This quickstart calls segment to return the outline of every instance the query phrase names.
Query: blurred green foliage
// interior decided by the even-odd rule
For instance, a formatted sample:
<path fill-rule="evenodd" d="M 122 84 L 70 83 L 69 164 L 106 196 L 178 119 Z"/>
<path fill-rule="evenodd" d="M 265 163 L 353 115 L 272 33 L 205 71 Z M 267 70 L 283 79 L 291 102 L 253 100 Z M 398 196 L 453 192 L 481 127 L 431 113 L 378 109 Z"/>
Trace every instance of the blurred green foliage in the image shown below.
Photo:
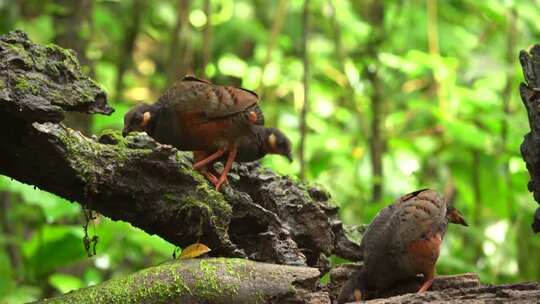
<path fill-rule="evenodd" d="M 522 76 L 517 57 L 518 51 L 540 41 L 540 0 L 367 1 L 311 0 L 309 29 L 310 87 L 306 145 L 307 179 L 325 186 L 331 192 L 345 222 L 349 224 L 368 223 L 381 208 L 402 194 L 423 187 L 435 188 L 449 195 L 455 193 L 454 202 L 471 224 L 470 228 L 450 227 L 438 264 L 438 273 L 478 272 L 482 281 L 494 283 L 540 279 L 540 262 L 534 254 L 540 250 L 540 240 L 530 230 L 531 215 L 536 205 L 527 190 L 528 174 L 518 151 L 522 138 L 529 129 L 526 114 L 520 102 L 517 88 Z M 259 92 L 268 124 L 283 129 L 296 144 L 300 141 L 299 115 L 303 100 L 301 43 L 303 0 L 264 1 L 260 0 L 152 0 L 100 0 L 90 1 L 38 0 L 18 1 L 0 0 L 0 33 L 22 28 L 38 43 L 54 43 L 76 49 L 87 70 L 109 93 L 109 101 L 116 111 L 111 117 L 93 116 L 88 133 L 97 133 L 106 128 L 122 128 L 122 116 L 133 105 L 142 101 L 153 102 L 174 79 L 186 73 L 194 73 L 218 83 L 242 86 Z M 83 213 L 78 205 L 4 177 L 0 178 L 0 303 L 17 303 L 55 295 L 93 284 L 170 259 L 174 246 L 156 236 L 150 236 L 128 224 L 99 217 L 89 224 L 89 235 L 98 235 L 97 256 L 88 258 L 83 248 Z M 384 146 L 382 178 L 373 176 L 371 148 L 373 136 L 379 136 Z M 284 174 L 299 175 L 298 161 L 290 165 L 280 157 L 268 157 L 262 162 Z M 373 183 L 383 183 L 382 199 L 373 202 Z M 381 111 L 374 111 L 374 93 L 378 84 Z M 380 120 L 381 134 L 372 135 L 374 118 Z"/>

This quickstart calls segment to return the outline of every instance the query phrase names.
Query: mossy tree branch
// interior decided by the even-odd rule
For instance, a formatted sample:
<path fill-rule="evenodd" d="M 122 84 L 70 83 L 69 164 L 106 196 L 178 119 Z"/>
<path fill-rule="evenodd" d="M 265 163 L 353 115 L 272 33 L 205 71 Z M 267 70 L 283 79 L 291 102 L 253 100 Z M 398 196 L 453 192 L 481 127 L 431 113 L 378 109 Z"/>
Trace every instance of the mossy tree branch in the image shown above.
<path fill-rule="evenodd" d="M 116 278 L 95 286 L 78 290 L 59 297 L 36 302 L 37 303 L 179 303 L 187 304 L 212 303 L 218 304 L 223 303 L 250 304 L 263 303 L 305 303 L 314 299 L 321 301 L 312 303 L 329 303 L 328 294 L 320 291 L 318 284 L 320 272 L 315 268 L 287 266 L 255 262 L 242 259 L 196 259 L 173 262 L 146 269 L 124 277 Z"/>
<path fill-rule="evenodd" d="M 183 246 L 200 241 L 211 247 L 214 255 L 234 257 L 248 257 L 255 260 L 284 264 L 328 268 L 327 256 L 337 254 L 350 259 L 358 259 L 358 246 L 347 239 L 337 218 L 337 208 L 330 206 L 328 193 L 320 189 L 303 185 L 287 177 L 280 176 L 255 164 L 236 166 L 230 178 L 231 185 L 221 193 L 216 192 L 202 176 L 191 170 L 191 156 L 168 146 L 160 145 L 144 134 L 136 134 L 124 139 L 115 131 L 108 132 L 99 138 L 89 138 L 60 124 L 65 111 L 110 114 L 113 110 L 107 104 L 106 96 L 96 83 L 81 73 L 77 60 L 73 53 L 53 45 L 44 47 L 34 44 L 21 32 L 13 32 L 0 38 L 0 112 L 2 118 L 0 126 L 5 132 L 0 145 L 0 173 L 56 194 L 116 220 L 127 221 L 151 234 L 156 234 L 176 245 Z"/>

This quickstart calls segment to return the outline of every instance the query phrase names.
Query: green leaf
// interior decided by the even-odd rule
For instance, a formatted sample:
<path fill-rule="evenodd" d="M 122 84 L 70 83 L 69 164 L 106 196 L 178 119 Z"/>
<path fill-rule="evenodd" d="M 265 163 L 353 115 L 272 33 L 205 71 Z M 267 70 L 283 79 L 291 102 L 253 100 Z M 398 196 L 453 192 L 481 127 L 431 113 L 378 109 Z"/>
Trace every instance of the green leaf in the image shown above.
<path fill-rule="evenodd" d="M 59 273 L 56 273 L 50 276 L 49 276 L 48 280 L 49 284 L 63 294 L 83 287 L 82 281 L 78 277 L 71 275 Z"/>

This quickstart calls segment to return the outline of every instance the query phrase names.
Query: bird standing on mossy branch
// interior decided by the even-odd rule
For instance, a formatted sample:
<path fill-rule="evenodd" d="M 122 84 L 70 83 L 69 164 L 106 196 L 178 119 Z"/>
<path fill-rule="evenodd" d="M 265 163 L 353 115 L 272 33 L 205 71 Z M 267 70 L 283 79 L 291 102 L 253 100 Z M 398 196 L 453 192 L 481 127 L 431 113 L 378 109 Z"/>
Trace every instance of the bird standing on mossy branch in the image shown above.
<path fill-rule="evenodd" d="M 123 132 L 124 136 L 133 131 L 143 131 L 162 144 L 169 144 L 181 150 L 194 152 L 194 163 L 193 168 L 200 171 L 213 183 L 218 191 L 226 179 L 233 161 L 253 161 L 261 158 L 268 154 L 280 154 L 292 161 L 290 140 L 279 130 L 264 127 L 264 117 L 258 105 L 259 99 L 255 93 L 245 89 L 228 86 L 215 85 L 210 82 L 190 76 L 185 76 L 164 92 L 157 102 L 151 105 L 147 104 L 141 104 L 132 109 L 125 115 Z M 224 160 L 224 169 L 218 179 L 213 169 L 214 162 Z"/>
<path fill-rule="evenodd" d="M 445 199 L 434 190 L 424 189 L 404 195 L 393 204 L 381 210 L 368 227 L 362 238 L 361 247 L 363 258 L 363 267 L 353 275 L 344 286 L 338 299 L 338 303 L 345 303 L 353 299 L 357 301 L 377 298 L 379 293 L 395 287 L 400 281 L 416 277 L 419 273 L 423 275 L 423 283 L 417 292 L 422 293 L 430 288 L 435 275 L 435 265 L 438 258 L 441 244 L 449 222 L 468 226 L 460 212 L 452 206 L 448 205 Z"/>

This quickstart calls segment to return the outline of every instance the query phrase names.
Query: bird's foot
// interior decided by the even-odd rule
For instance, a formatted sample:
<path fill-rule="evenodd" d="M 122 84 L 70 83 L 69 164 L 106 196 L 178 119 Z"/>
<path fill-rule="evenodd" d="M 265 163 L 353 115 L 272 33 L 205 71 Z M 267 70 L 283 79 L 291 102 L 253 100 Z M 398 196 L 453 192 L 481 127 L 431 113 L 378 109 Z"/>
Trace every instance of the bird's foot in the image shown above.
<path fill-rule="evenodd" d="M 213 174 L 209 172 L 204 171 L 200 173 L 203 174 L 212 184 L 216 185 L 218 181 L 218 178 Z"/>
<path fill-rule="evenodd" d="M 422 293 L 428 290 L 432 285 L 434 279 L 435 278 L 431 277 L 423 283 L 423 284 L 420 288 L 417 293 Z"/>
<path fill-rule="evenodd" d="M 227 184 L 228 186 L 228 180 L 226 175 L 222 175 L 219 179 L 217 179 L 215 183 L 213 183 L 215 186 L 217 191 L 219 192 L 220 188 L 223 184 Z"/>

